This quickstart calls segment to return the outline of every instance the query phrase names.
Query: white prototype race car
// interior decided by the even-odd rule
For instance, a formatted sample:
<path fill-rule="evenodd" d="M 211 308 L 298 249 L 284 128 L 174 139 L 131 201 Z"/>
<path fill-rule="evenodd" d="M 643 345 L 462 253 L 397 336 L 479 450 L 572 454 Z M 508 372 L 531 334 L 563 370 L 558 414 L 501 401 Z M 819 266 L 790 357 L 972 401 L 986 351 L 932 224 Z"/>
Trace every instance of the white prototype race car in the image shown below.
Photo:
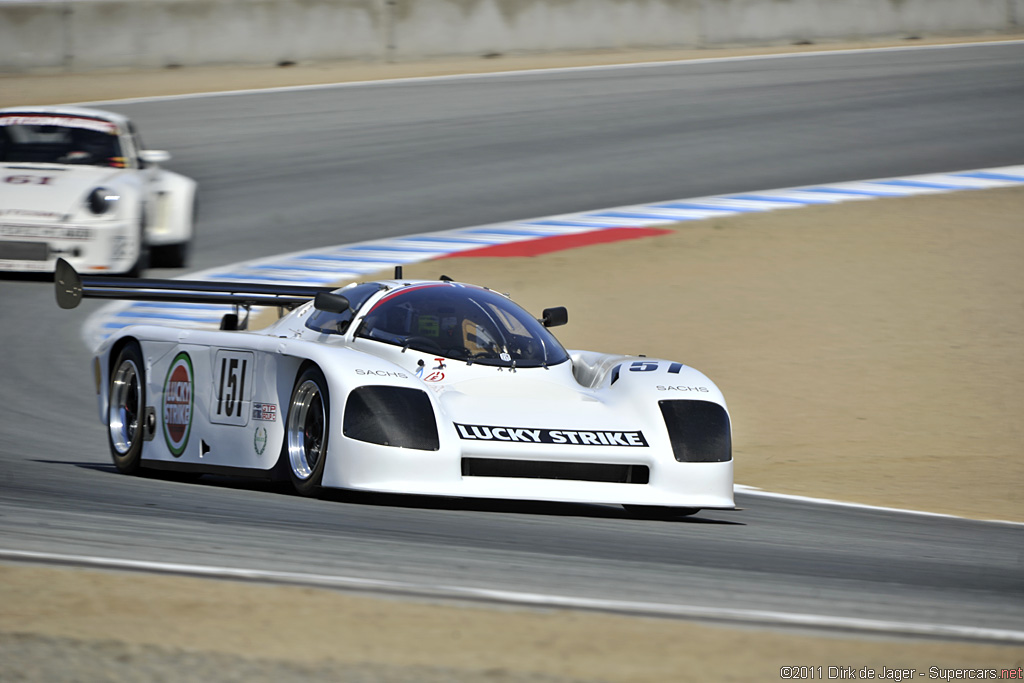
<path fill-rule="evenodd" d="M 146 266 L 151 252 L 155 264 L 176 267 L 185 266 L 194 232 L 196 181 L 159 167 L 171 157 L 166 151 L 144 149 L 132 124 L 125 116 L 101 110 L 72 107 L 19 107 L 0 110 L 0 271 L 54 272 L 56 260 L 61 257 L 83 272 L 138 275 Z"/>
<path fill-rule="evenodd" d="M 506 296 L 487 288 L 450 281 L 406 281 L 397 267 L 394 280 L 358 283 L 334 290 L 313 287 L 176 280 L 132 280 L 78 275 L 68 263 L 59 260 L 55 276 L 59 306 L 73 309 L 83 297 L 137 300 L 233 304 L 217 331 L 142 324 L 123 328 L 100 345 L 94 360 L 99 412 L 117 470 L 128 474 L 146 468 L 290 479 L 298 493 L 313 494 L 321 487 L 438 496 L 618 504 L 642 516 L 682 516 L 704 508 L 734 509 L 730 418 L 722 393 L 705 375 L 676 361 L 564 349 L 548 328 L 567 322 L 565 308 L 547 308 L 538 321 Z M 245 330 L 250 305 L 292 309 L 263 330 Z"/>

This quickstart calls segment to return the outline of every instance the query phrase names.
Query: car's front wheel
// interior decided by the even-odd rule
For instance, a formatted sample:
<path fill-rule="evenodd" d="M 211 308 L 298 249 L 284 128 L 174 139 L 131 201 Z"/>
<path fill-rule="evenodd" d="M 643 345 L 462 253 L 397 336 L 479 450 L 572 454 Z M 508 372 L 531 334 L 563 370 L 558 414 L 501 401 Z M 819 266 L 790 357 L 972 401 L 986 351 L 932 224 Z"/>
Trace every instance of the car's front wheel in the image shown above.
<path fill-rule="evenodd" d="M 182 268 L 186 266 L 188 262 L 191 248 L 191 242 L 183 242 L 175 244 L 165 245 L 152 248 L 152 256 L 151 260 L 153 264 L 160 267 L 175 268 Z"/>
<path fill-rule="evenodd" d="M 140 208 L 139 213 L 138 238 L 139 242 L 139 253 L 136 261 L 133 265 L 123 276 L 133 278 L 141 278 L 145 270 L 149 267 L 150 263 L 151 253 L 147 238 L 147 216 L 144 208 Z"/>
<path fill-rule="evenodd" d="M 107 417 L 109 444 L 114 463 L 119 471 L 126 474 L 135 474 L 139 469 L 144 438 L 145 382 L 145 372 L 140 347 L 133 342 L 122 348 L 113 365 L 110 377 Z"/>
<path fill-rule="evenodd" d="M 319 368 L 310 364 L 299 376 L 292 393 L 287 417 L 285 446 L 291 481 L 296 491 L 303 495 L 313 495 L 319 488 L 322 480 L 326 459 L 329 431 L 330 404 L 326 380 Z"/>

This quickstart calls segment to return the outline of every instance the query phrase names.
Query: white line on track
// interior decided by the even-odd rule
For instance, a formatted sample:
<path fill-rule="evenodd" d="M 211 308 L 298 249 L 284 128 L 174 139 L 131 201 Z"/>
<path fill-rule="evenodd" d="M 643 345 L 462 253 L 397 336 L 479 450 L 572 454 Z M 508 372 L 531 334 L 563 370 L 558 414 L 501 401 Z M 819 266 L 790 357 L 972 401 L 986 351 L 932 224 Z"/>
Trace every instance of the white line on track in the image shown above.
<path fill-rule="evenodd" d="M 457 586 L 422 584 L 341 576 L 135 560 L 0 549 L 0 560 L 59 564 L 113 570 L 125 570 L 221 579 L 248 580 L 278 584 L 310 586 L 506 604 L 532 608 L 578 609 L 636 616 L 705 620 L 761 626 L 765 625 L 838 630 L 862 634 L 881 634 L 964 640 L 976 640 L 1000 643 L 1024 643 L 1024 631 L 956 625 L 869 619 L 764 610 L 742 609 L 611 600 Z"/>
<path fill-rule="evenodd" d="M 181 94 L 94 101 L 75 103 L 80 106 L 91 106 L 196 99 L 211 97 L 235 96 L 270 93 L 298 92 L 342 88 L 419 84 L 441 81 L 451 81 L 515 77 L 527 75 L 554 74 L 629 69 L 639 69 L 735 62 L 740 62 L 858 54 L 954 49 L 974 47 L 1019 45 L 1024 44 L 1024 40 L 1014 39 L 1002 41 L 989 41 L 933 45 L 919 45 L 855 48 L 772 54 L 731 56 L 661 61 L 512 70 L 508 71 L 440 75 L 320 84 L 315 84 Z"/>
<path fill-rule="evenodd" d="M 978 520 L 956 515 L 917 510 L 873 505 L 822 498 L 768 491 L 756 487 L 739 484 L 734 484 L 734 492 L 742 494 L 811 504 L 835 506 L 875 511 L 906 514 L 930 517 L 970 521 L 991 524 L 998 524 L 1024 527 L 1024 522 L 994 519 Z"/>

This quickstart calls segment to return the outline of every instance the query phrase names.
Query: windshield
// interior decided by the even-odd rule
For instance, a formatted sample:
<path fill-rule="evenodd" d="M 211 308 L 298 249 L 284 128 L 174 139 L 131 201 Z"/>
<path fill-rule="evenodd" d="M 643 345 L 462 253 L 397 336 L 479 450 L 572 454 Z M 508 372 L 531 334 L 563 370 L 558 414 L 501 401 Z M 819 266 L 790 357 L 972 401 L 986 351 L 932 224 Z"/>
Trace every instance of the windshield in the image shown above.
<path fill-rule="evenodd" d="M 0 161 L 7 162 L 74 164 L 122 168 L 126 166 L 115 124 L 105 120 L 71 116 L 40 114 L 5 114 L 0 117 Z"/>
<path fill-rule="evenodd" d="M 568 359 L 567 353 L 551 333 L 525 311 L 501 295 L 483 288 L 451 283 L 433 283 L 406 287 L 386 296 L 374 305 L 358 329 L 356 336 L 393 344 L 447 358 L 488 365 L 519 367 L 538 367 L 558 364 Z"/>

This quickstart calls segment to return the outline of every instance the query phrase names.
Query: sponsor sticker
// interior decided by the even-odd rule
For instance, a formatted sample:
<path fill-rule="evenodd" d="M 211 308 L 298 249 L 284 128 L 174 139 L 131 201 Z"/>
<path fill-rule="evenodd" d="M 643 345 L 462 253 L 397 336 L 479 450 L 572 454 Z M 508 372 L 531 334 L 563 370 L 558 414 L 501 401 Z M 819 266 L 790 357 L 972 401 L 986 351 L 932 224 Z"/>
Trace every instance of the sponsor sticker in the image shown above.
<path fill-rule="evenodd" d="M 409 377 L 404 373 L 395 371 L 374 369 L 356 369 L 355 373 L 360 376 L 370 376 L 393 377 L 404 379 Z"/>
<path fill-rule="evenodd" d="M 88 228 L 77 227 L 38 226 L 28 225 L 0 224 L 0 236 L 4 237 L 50 239 L 56 239 L 74 241 L 87 241 L 93 238 L 93 231 Z"/>
<path fill-rule="evenodd" d="M 277 421 L 277 405 L 270 403 L 253 403 L 252 414 L 252 420 L 269 421 Z"/>
<path fill-rule="evenodd" d="M 115 134 L 117 130 L 116 125 L 112 122 L 82 117 L 38 114 L 12 114 L 0 116 L 0 126 L 26 125 L 35 126 L 48 126 L 80 128 L 111 134 Z"/>
<path fill-rule="evenodd" d="M 164 437 L 170 452 L 175 456 L 180 456 L 186 448 L 190 434 L 192 420 L 194 380 L 193 367 L 188 353 L 180 352 L 174 359 L 167 373 L 163 388 L 162 408 Z"/>
<path fill-rule="evenodd" d="M 543 444 L 566 445 L 638 447 L 648 447 L 648 442 L 641 431 L 585 430 L 547 429 L 476 425 L 454 423 L 461 440 L 498 441 Z"/>
<path fill-rule="evenodd" d="M 63 218 L 64 214 L 56 212 L 25 209 L 0 209 L 0 217 L 19 217 L 35 219 L 50 219 L 59 220 Z M 6 178 L 5 181 L 9 182 Z"/>
<path fill-rule="evenodd" d="M 254 449 L 257 455 L 263 455 L 266 448 L 268 437 L 266 428 L 261 426 L 257 426 L 254 435 Z"/>

